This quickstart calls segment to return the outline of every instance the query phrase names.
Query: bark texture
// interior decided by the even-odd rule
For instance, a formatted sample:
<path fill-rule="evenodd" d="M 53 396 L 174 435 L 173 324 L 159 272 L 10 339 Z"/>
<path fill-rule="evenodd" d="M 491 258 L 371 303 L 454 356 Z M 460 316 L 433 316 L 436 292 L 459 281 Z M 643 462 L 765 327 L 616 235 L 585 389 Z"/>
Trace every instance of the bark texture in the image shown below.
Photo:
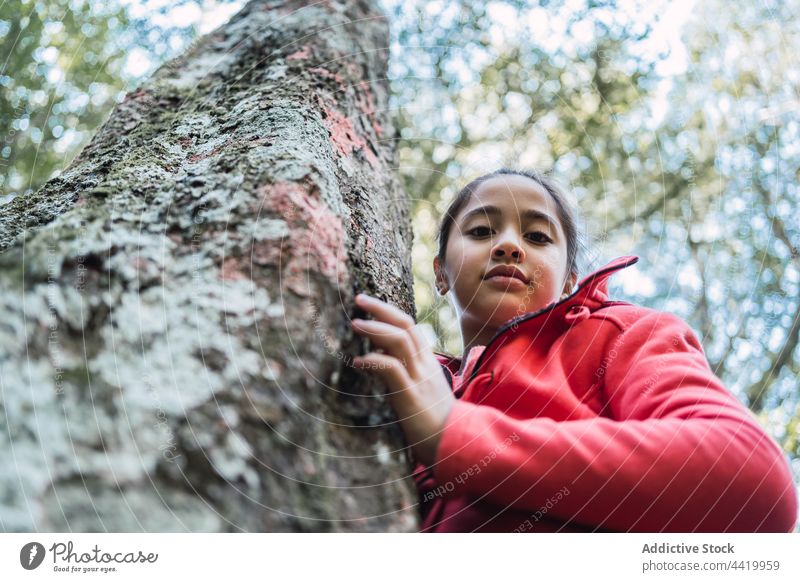
<path fill-rule="evenodd" d="M 405 443 L 380 385 L 353 371 L 348 360 L 365 348 L 349 329 L 354 292 L 365 291 L 390 300 L 414 314 L 410 257 L 412 237 L 407 202 L 392 174 L 394 134 L 387 107 L 387 22 L 369 1 L 288 2 L 256 0 L 126 97 L 73 164 L 34 195 L 0 207 L 0 436 L 0 522 L 4 531 L 409 531 L 417 528 L 416 500 Z"/>

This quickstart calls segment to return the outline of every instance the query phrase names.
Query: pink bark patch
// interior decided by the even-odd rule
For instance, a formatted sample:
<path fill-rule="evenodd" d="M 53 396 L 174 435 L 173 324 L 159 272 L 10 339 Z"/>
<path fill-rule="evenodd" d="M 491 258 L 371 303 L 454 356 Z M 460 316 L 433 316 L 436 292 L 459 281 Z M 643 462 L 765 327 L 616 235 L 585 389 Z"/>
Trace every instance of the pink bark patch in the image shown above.
<path fill-rule="evenodd" d="M 365 141 L 356 131 L 351 120 L 334 108 L 322 103 L 322 110 L 325 115 L 324 122 L 329 132 L 331 142 L 338 151 L 345 156 L 351 156 L 354 149 L 359 148 L 363 151 L 367 159 L 371 165 L 377 166 L 378 162 L 377 158 Z"/>
<path fill-rule="evenodd" d="M 307 69 L 308 72 L 319 76 L 326 79 L 333 79 L 337 84 L 341 85 L 345 84 L 343 78 L 340 73 L 334 73 L 324 68 L 320 67 L 313 67 Z"/>
<path fill-rule="evenodd" d="M 357 92 L 356 104 L 371 123 L 373 129 L 378 137 L 382 136 L 383 130 L 377 121 L 376 112 L 376 108 L 374 100 L 374 94 L 368 82 L 365 81 L 356 86 Z"/>
<path fill-rule="evenodd" d="M 132 101 L 136 101 L 155 102 L 155 100 L 150 93 L 143 89 L 137 89 L 136 91 L 127 94 L 124 99 L 124 102 Z"/>
<path fill-rule="evenodd" d="M 254 244 L 250 250 L 250 258 L 251 263 L 262 266 L 279 265 L 284 252 L 288 250 L 288 244 L 279 243 L 277 242 L 271 243 L 262 242 Z"/>
<path fill-rule="evenodd" d="M 310 46 L 305 46 L 290 55 L 289 54 L 286 58 L 287 61 L 291 60 L 308 59 L 311 55 Z"/>
<path fill-rule="evenodd" d="M 222 280 L 234 281 L 236 280 L 247 279 L 246 275 L 241 270 L 241 261 L 233 256 L 224 261 L 221 267 L 219 277 Z"/>
<path fill-rule="evenodd" d="M 344 284 L 347 276 L 344 231 L 340 220 L 319 197 L 316 188 L 304 184 L 291 182 L 281 182 L 260 187 L 259 191 L 266 209 L 284 218 L 290 227 L 289 236 L 278 244 L 274 240 L 255 243 L 252 250 L 252 260 L 263 264 L 267 261 L 281 265 L 282 286 L 302 296 L 310 296 L 309 281 L 314 273 L 318 273 L 337 284 Z"/>
<path fill-rule="evenodd" d="M 192 155 L 187 158 L 187 161 L 193 163 L 212 156 L 220 152 L 231 143 L 231 139 L 221 145 L 207 152 Z"/>

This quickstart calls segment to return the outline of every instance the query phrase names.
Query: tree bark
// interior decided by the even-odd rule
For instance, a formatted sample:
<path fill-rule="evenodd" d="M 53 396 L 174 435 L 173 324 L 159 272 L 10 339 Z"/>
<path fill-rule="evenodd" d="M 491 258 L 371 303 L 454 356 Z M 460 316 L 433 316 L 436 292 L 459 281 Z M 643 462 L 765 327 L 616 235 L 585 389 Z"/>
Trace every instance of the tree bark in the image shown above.
<path fill-rule="evenodd" d="M 4 531 L 414 531 L 417 526 L 416 499 L 405 442 L 380 385 L 349 366 L 350 358 L 365 348 L 349 328 L 354 293 L 364 291 L 394 302 L 413 315 L 410 220 L 407 201 L 392 173 L 395 131 L 389 118 L 386 76 L 389 26 L 370 1 L 289 2 L 253 0 L 227 24 L 203 38 L 126 97 L 71 166 L 36 193 L 0 207 L 0 412 L 7 429 L 0 431 L 0 519 Z"/>

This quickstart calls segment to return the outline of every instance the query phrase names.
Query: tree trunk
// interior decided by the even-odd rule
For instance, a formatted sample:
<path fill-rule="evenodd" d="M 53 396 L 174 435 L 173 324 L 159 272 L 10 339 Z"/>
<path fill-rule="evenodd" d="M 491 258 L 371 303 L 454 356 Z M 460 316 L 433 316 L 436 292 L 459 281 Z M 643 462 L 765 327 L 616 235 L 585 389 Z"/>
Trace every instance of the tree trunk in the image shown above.
<path fill-rule="evenodd" d="M 407 202 L 392 174 L 395 131 L 389 118 L 386 77 L 388 24 L 369 1 L 289 2 L 254 0 L 223 27 L 199 40 L 185 55 L 163 66 L 116 108 L 102 129 L 68 169 L 37 192 L 0 207 L 0 411 L 7 430 L 0 430 L 0 522 L 4 531 L 414 531 L 417 526 L 416 498 L 403 438 L 380 385 L 352 369 L 349 359 L 364 348 L 349 326 L 355 292 L 364 291 L 386 299 L 414 314 L 410 261 L 411 231 Z"/>

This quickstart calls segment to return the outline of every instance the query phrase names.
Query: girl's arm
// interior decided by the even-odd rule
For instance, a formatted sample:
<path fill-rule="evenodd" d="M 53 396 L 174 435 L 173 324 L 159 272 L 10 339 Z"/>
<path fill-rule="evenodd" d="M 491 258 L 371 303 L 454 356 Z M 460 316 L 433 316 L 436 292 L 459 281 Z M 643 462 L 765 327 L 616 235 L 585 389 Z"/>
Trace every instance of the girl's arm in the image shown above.
<path fill-rule="evenodd" d="M 690 328 L 679 318 L 663 313 L 646 310 L 613 341 L 617 354 L 605 372 L 605 392 L 611 417 L 559 422 L 544 418 L 517 420 L 492 407 L 456 400 L 446 421 L 433 468 L 439 486 L 452 483 L 452 495 L 466 494 L 535 514 L 546 507 L 546 515 L 603 529 L 634 531 L 792 531 L 797 518 L 797 496 L 788 465 L 779 447 L 766 435 L 749 412 L 722 385 L 709 368 L 700 345 Z"/>

